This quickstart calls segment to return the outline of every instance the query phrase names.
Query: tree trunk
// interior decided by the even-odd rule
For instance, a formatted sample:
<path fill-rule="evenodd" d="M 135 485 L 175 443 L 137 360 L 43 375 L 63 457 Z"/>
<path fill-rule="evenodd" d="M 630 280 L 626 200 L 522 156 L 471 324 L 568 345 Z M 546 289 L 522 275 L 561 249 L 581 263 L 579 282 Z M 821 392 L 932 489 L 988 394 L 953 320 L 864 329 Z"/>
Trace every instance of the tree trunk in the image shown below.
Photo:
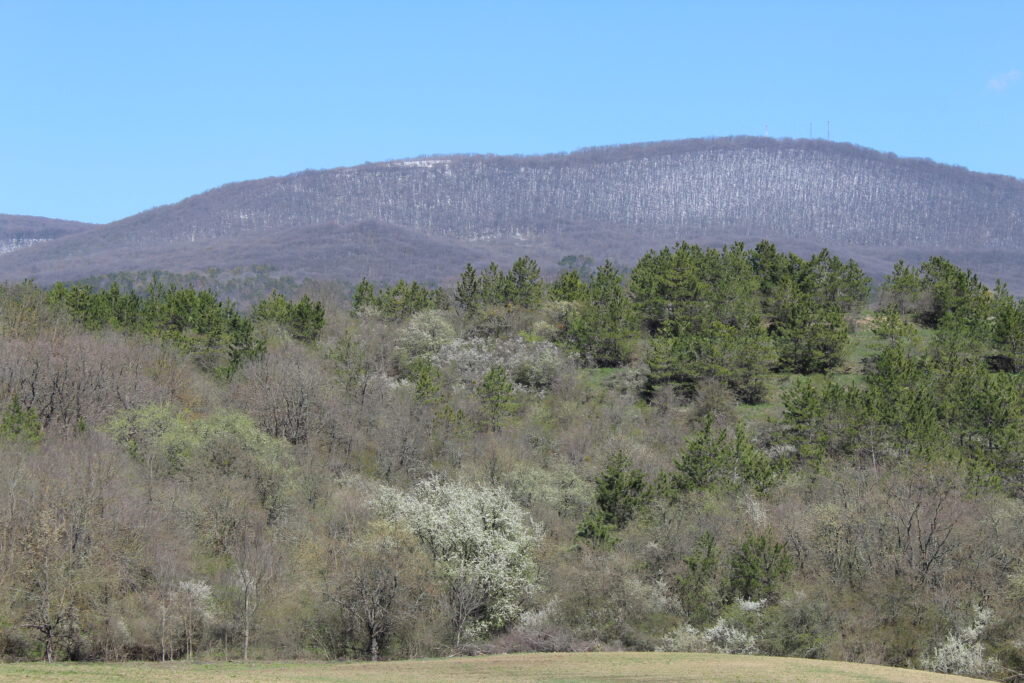
<path fill-rule="evenodd" d="M 245 598 L 243 622 L 244 623 L 243 632 L 243 661 L 248 661 L 248 656 L 250 629 L 250 599 L 248 587 L 245 592 Z"/>

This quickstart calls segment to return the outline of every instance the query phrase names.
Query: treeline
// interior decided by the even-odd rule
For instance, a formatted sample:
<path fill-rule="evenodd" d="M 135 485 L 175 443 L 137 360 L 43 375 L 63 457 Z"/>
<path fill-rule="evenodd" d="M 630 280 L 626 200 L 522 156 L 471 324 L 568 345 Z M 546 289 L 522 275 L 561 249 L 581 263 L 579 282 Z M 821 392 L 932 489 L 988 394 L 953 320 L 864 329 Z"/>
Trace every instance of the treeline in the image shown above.
<path fill-rule="evenodd" d="M 211 293 L 157 282 L 141 293 L 114 285 L 4 286 L 0 293 L 0 654 L 5 659 L 169 659 L 199 657 L 411 657 L 466 652 L 624 648 L 756 653 L 866 661 L 1001 678 L 1024 668 L 1022 456 L 1024 452 L 1024 303 L 937 258 L 917 267 L 898 264 L 875 298 L 860 267 L 824 252 L 805 260 L 763 244 L 708 250 L 684 244 L 648 254 L 626 273 L 607 263 L 544 280 L 529 257 L 507 269 L 467 267 L 453 288 L 360 282 L 348 307 L 274 293 L 245 313 Z"/>

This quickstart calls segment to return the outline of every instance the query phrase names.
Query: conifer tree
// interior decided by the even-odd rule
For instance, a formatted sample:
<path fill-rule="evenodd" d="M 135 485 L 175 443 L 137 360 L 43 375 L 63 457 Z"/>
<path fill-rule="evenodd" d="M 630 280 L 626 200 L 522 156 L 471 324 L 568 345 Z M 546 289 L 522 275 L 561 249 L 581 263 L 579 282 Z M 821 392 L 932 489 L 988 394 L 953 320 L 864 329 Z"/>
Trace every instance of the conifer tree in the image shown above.
<path fill-rule="evenodd" d="M 460 309 L 469 315 L 474 314 L 479 306 L 482 293 L 481 290 L 481 283 L 477 277 L 475 268 L 471 264 L 467 264 L 456 287 L 455 300 Z"/>
<path fill-rule="evenodd" d="M 23 406 L 18 395 L 15 393 L 0 419 L 0 441 L 7 439 L 31 443 L 36 443 L 42 439 L 42 423 L 36 411 L 30 406 Z"/>

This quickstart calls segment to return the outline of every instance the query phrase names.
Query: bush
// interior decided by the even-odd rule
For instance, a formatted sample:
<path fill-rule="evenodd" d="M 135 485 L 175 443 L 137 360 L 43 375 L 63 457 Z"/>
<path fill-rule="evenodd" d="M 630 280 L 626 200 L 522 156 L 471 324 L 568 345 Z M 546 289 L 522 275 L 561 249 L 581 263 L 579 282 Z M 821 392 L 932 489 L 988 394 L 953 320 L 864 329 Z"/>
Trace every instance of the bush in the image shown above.
<path fill-rule="evenodd" d="M 409 359 L 438 352 L 441 348 L 450 343 L 456 338 L 455 330 L 443 312 L 435 310 L 426 310 L 415 314 L 409 320 L 399 334 L 396 344 L 397 348 Z"/>
<path fill-rule="evenodd" d="M 985 654 L 985 648 L 980 639 L 992 616 L 992 610 L 976 607 L 973 623 L 948 634 L 945 640 L 922 659 L 921 666 L 926 669 L 940 673 L 953 674 L 980 678 L 990 676 L 1000 668 L 997 660 Z"/>

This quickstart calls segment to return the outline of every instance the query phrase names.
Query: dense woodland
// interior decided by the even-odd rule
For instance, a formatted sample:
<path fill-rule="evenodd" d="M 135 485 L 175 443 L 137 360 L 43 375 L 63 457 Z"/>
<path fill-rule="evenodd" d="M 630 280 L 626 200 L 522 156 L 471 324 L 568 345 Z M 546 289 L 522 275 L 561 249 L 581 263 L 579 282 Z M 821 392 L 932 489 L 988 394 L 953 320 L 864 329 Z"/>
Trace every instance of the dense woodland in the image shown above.
<path fill-rule="evenodd" d="M 1024 302 L 937 257 L 916 268 L 899 263 L 877 291 L 858 266 L 824 252 L 805 260 L 764 243 L 711 250 L 685 244 L 646 255 L 626 272 L 606 263 L 542 280 L 537 263 L 522 257 L 509 269 L 467 267 L 452 288 L 361 282 L 343 306 L 333 297 L 274 293 L 245 310 L 211 292 L 153 278 L 144 288 L 119 284 L 2 285 L 0 295 L 0 656 L 5 659 L 388 658 L 486 652 L 613 649 L 710 651 L 846 659 L 1005 679 L 1024 669 Z"/>

